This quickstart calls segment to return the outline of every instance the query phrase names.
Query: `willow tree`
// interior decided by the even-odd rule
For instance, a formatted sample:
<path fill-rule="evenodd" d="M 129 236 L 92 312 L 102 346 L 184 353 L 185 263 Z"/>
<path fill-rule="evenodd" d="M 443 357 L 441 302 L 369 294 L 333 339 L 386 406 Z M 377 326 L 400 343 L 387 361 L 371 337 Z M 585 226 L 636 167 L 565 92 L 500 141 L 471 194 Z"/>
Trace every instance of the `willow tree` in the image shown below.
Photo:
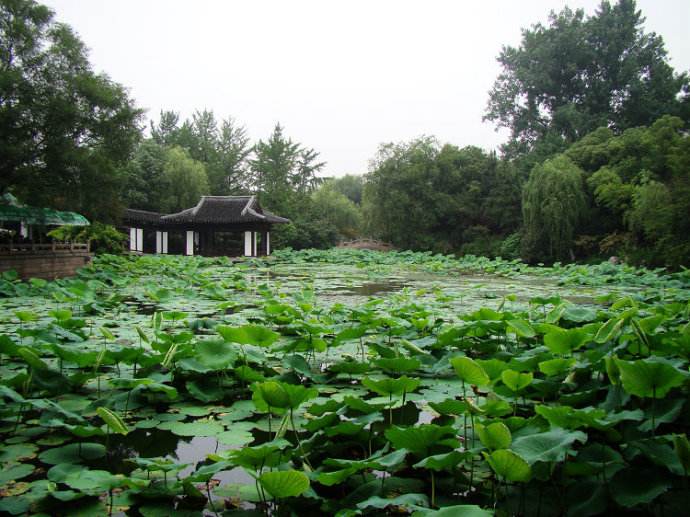
<path fill-rule="evenodd" d="M 574 256 L 572 249 L 578 226 L 582 221 L 587 211 L 588 204 L 584 184 L 584 173 L 574 162 L 564 155 L 560 155 L 534 167 L 523 191 L 523 253 L 528 260 L 573 260 Z"/>

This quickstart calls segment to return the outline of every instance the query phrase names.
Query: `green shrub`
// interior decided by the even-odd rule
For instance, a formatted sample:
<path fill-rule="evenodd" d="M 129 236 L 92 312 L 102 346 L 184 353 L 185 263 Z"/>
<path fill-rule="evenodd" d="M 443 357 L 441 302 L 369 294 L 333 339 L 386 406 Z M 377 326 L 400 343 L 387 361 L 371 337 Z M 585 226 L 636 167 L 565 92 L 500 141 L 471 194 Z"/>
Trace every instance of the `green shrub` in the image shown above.
<path fill-rule="evenodd" d="M 96 222 L 89 226 L 62 226 L 51 231 L 47 235 L 58 241 L 85 242 L 91 243 L 91 251 L 97 253 L 107 253 L 116 254 L 124 252 L 127 237 L 119 231 L 113 226 Z"/>

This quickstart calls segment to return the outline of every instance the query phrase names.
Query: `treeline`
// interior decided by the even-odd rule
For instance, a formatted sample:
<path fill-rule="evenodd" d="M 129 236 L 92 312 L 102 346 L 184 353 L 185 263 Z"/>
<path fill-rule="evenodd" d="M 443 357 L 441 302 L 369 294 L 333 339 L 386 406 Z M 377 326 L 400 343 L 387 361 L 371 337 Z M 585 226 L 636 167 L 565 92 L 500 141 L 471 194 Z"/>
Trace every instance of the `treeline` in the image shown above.
<path fill-rule="evenodd" d="M 279 124 L 264 138 L 252 143 L 244 126 L 231 118 L 217 119 L 212 110 L 200 110 L 184 121 L 173 111 L 163 111 L 145 136 L 143 114 L 122 86 L 92 71 L 84 46 L 68 27 L 54 22 L 52 11 L 30 0 L 0 0 L 0 193 L 10 191 L 26 203 L 79 211 L 93 220 L 116 224 L 125 206 L 169 213 L 195 205 L 201 195 L 257 195 L 265 208 L 293 221 L 280 227 L 273 241 L 276 246 L 329 247 L 339 240 L 361 235 L 381 238 L 401 248 L 522 258 L 534 262 L 592 260 L 616 256 L 634 263 L 678 267 L 690 260 L 690 136 L 690 80 L 670 66 L 661 36 L 643 31 L 643 20 L 633 0 L 603 1 L 593 15 L 567 9 L 551 14 L 547 22 L 524 29 L 519 47 L 504 47 L 498 58 L 502 70 L 489 94 L 485 119 L 511 132 L 498 154 L 470 146 L 461 148 L 426 137 L 403 143 L 381 145 L 367 174 L 324 179 L 319 152 L 289 138 Z"/>
<path fill-rule="evenodd" d="M 643 31 L 643 20 L 633 0 L 621 0 L 614 5 L 604 1 L 592 16 L 568 9 L 550 15 L 548 25 L 538 24 L 523 32 L 520 47 L 505 47 L 497 59 L 503 68 L 491 91 L 485 118 L 511 130 L 511 137 L 501 150 L 501 158 L 471 147 L 460 149 L 424 138 L 405 144 L 382 146 L 365 185 L 364 208 L 369 231 L 401 247 L 519 257 L 534 262 L 600 259 L 618 255 L 622 260 L 648 265 L 676 267 L 690 263 L 690 138 L 687 132 L 690 119 L 690 85 L 687 74 L 672 71 L 661 36 Z"/>
<path fill-rule="evenodd" d="M 291 224 L 275 227 L 273 238 L 274 246 L 291 246 L 296 248 L 332 246 L 339 239 L 356 235 L 361 227 L 361 214 L 356 203 L 361 196 L 361 181 L 358 192 L 352 190 L 353 178 L 326 180 L 317 176 L 325 164 L 319 160 L 319 152 L 295 142 L 284 134 L 284 130 L 278 123 L 267 139 L 252 143 L 247 135 L 247 129 L 231 118 L 218 122 L 211 110 L 198 111 L 188 120 L 180 121 L 178 114 L 172 111 L 162 112 L 158 121 L 151 124 L 150 137 L 143 139 L 124 168 L 125 181 L 122 199 L 128 207 L 161 212 L 173 212 L 194 206 L 202 195 L 257 195 L 263 207 L 291 220 Z"/>

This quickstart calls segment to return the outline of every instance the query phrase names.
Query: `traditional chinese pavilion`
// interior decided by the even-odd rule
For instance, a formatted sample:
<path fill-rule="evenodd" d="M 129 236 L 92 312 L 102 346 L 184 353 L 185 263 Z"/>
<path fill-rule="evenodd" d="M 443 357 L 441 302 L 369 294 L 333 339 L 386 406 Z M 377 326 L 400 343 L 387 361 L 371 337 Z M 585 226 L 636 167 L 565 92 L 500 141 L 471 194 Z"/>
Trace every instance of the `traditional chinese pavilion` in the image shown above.
<path fill-rule="evenodd" d="M 131 209 L 127 209 L 123 217 L 123 226 L 130 234 L 130 251 L 142 253 L 175 254 L 210 256 L 265 256 L 270 254 L 270 232 L 273 225 L 289 223 L 287 219 L 263 210 L 255 196 L 203 196 L 197 205 L 177 213 L 167 214 Z"/>

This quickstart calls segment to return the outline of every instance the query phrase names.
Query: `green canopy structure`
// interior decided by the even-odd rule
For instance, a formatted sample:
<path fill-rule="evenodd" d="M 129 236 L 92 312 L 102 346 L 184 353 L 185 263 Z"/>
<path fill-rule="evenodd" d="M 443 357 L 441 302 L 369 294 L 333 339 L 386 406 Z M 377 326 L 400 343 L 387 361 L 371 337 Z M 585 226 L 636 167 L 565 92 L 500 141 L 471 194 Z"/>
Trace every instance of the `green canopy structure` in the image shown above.
<path fill-rule="evenodd" d="M 7 193 L 3 195 L 0 201 L 0 222 L 22 222 L 28 225 L 58 225 L 87 226 L 91 223 L 83 216 L 75 212 L 61 211 L 47 208 L 33 207 L 20 204 L 12 194 Z"/>

